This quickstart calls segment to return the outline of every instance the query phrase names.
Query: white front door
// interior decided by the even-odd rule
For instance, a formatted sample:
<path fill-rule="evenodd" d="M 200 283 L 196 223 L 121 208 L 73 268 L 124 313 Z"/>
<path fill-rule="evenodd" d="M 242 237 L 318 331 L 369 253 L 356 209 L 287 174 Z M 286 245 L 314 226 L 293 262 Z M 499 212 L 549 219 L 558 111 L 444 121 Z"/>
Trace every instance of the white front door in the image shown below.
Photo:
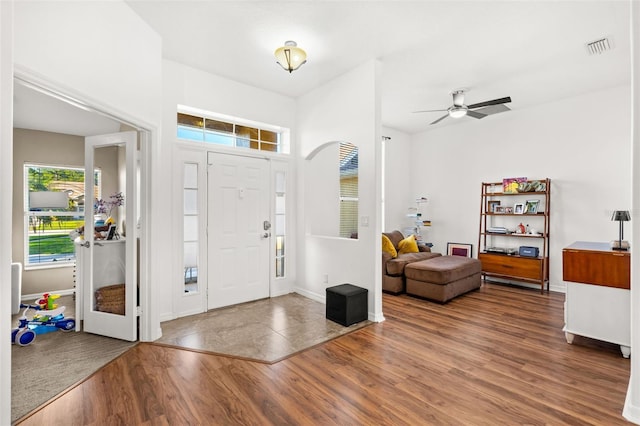
<path fill-rule="evenodd" d="M 130 341 L 137 341 L 137 225 L 137 194 L 136 153 L 137 133 L 132 131 L 85 138 L 85 212 L 84 243 L 77 249 L 83 251 L 78 260 L 82 275 L 79 279 L 80 286 L 78 294 L 83 302 L 81 313 L 83 320 L 83 329 L 87 332 Z M 94 170 L 100 163 L 102 172 L 102 199 L 109 203 L 111 195 L 120 192 L 124 195 L 124 204 L 120 207 L 107 204 L 106 208 L 114 219 L 118 233 L 123 234 L 123 219 L 126 219 L 126 236 L 119 239 L 104 239 L 95 237 L 96 225 L 93 213 L 94 189 L 95 179 Z M 122 291 L 116 286 L 124 284 L 124 297 L 118 292 Z M 95 292 L 102 288 L 101 298 L 97 300 Z M 124 307 L 124 313 L 112 313 L 121 309 L 122 302 Z"/>
<path fill-rule="evenodd" d="M 269 177 L 269 159 L 256 158 L 208 152 L 208 308 L 211 309 L 269 297 L 270 275 L 269 247 L 270 242 Z"/>

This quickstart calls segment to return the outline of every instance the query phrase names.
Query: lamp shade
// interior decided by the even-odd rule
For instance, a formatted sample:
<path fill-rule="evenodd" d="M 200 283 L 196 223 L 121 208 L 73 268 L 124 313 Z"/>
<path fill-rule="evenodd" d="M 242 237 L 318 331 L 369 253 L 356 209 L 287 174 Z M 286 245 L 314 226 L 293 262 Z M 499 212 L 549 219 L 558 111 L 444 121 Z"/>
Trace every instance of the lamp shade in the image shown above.
<path fill-rule="evenodd" d="M 278 63 L 286 70 L 290 72 L 299 68 L 302 64 L 306 63 L 307 56 L 305 51 L 297 46 L 297 43 L 293 41 L 286 41 L 284 46 L 277 48 L 274 53 Z"/>
<path fill-rule="evenodd" d="M 64 209 L 68 208 L 69 198 L 67 192 L 39 191 L 29 192 L 29 209 L 42 209 L 46 208 L 53 209 L 53 208 L 60 209 Z"/>
<path fill-rule="evenodd" d="M 618 211 L 614 211 L 612 217 L 611 221 L 630 221 L 631 219 L 629 211 L 624 211 L 620 210 Z"/>

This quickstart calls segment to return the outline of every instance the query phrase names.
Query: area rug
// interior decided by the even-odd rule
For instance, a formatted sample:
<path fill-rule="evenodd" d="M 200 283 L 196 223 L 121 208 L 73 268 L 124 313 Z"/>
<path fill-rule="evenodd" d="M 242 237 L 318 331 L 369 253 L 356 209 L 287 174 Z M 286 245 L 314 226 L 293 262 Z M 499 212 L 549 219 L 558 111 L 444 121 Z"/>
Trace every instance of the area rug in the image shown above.
<path fill-rule="evenodd" d="M 136 342 L 129 342 L 82 332 L 56 332 L 41 334 L 28 346 L 19 346 L 15 345 L 11 347 L 11 423 L 15 421 L 75 384 L 82 381 L 136 344 Z"/>
<path fill-rule="evenodd" d="M 286 358 L 294 354 L 369 325 L 371 321 L 365 321 L 345 327 L 325 318 L 326 305 L 295 293 L 214 310 L 162 323 L 162 337 L 153 343 L 243 358 L 266 363 L 273 363 Z"/>

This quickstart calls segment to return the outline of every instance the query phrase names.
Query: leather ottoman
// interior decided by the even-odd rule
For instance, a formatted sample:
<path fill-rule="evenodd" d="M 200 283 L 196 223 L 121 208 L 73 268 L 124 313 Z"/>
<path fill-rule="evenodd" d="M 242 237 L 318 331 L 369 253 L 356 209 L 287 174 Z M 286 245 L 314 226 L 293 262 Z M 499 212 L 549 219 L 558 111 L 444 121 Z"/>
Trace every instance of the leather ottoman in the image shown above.
<path fill-rule="evenodd" d="M 405 267 L 406 285 L 406 293 L 412 295 L 443 303 L 447 302 L 457 296 L 481 287 L 481 262 L 475 259 L 458 256 L 442 256 L 409 264 Z"/>

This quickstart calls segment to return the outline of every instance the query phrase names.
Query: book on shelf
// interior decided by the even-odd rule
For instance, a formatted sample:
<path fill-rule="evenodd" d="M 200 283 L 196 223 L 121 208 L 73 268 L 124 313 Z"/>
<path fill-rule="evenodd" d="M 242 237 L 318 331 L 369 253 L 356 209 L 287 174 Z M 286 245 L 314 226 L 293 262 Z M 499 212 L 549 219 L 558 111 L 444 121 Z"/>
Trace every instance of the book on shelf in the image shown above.
<path fill-rule="evenodd" d="M 497 233 L 504 234 L 508 233 L 508 232 L 507 228 L 503 227 L 491 227 L 487 228 L 487 230 L 488 233 Z"/>
<path fill-rule="evenodd" d="M 521 183 L 527 182 L 527 177 L 516 177 L 514 178 L 503 178 L 503 193 L 508 194 L 518 193 L 518 188 Z"/>

